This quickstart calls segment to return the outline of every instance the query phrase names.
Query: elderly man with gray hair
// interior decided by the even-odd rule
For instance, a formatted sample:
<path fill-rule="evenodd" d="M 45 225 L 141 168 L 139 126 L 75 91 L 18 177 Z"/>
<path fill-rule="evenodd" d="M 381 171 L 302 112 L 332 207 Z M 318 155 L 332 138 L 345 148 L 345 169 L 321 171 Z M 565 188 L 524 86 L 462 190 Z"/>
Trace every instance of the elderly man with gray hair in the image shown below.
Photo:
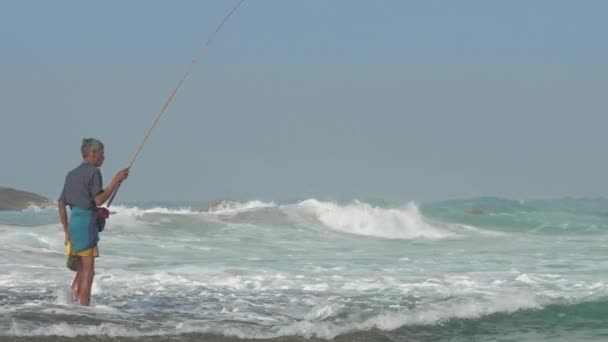
<path fill-rule="evenodd" d="M 65 233 L 65 242 L 69 260 L 68 266 L 76 271 L 76 275 L 72 284 L 74 299 L 82 305 L 90 305 L 90 295 L 94 273 L 94 258 L 99 255 L 98 247 L 99 233 L 103 228 L 102 223 L 103 215 L 98 207 L 107 201 L 122 181 L 128 177 L 129 169 L 124 169 L 118 172 L 106 188 L 102 188 L 102 176 L 99 168 L 105 159 L 103 142 L 90 138 L 82 141 L 81 150 L 83 162 L 67 174 L 62 192 L 58 201 L 59 216 Z M 70 207 L 71 211 L 70 219 L 68 220 L 66 205 Z"/>

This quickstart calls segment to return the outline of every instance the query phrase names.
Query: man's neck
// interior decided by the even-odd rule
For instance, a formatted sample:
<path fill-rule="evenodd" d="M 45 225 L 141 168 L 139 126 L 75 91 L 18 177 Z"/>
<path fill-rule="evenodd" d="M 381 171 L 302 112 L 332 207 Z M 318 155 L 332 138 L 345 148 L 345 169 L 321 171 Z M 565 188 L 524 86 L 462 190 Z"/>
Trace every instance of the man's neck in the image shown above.
<path fill-rule="evenodd" d="M 83 163 L 85 163 L 89 164 L 93 166 L 96 166 L 94 162 L 86 158 L 84 160 L 83 158 Z"/>

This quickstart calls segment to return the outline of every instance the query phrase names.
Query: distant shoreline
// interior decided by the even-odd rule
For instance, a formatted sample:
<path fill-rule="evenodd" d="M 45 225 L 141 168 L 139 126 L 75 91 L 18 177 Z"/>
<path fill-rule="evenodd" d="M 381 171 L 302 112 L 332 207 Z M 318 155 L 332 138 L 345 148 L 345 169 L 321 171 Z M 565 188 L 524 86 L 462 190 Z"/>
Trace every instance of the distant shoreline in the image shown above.
<path fill-rule="evenodd" d="M 51 201 L 47 198 L 41 195 L 35 193 L 19 190 L 12 188 L 4 187 L 0 187 L 0 211 L 17 210 L 21 210 L 26 209 L 31 206 L 42 206 L 51 204 Z"/>

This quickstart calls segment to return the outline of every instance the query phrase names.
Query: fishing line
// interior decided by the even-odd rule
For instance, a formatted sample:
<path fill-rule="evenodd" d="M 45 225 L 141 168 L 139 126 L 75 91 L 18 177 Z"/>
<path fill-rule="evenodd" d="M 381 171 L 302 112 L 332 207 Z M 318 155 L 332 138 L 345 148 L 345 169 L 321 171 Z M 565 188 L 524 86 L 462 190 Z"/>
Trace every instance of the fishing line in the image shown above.
<path fill-rule="evenodd" d="M 228 13 L 217 27 L 216 30 L 211 33 L 205 43 L 201 46 L 184 74 L 177 84 L 173 89 L 161 108 L 152 124 L 146 133 L 142 142 L 139 146 L 132 158 L 127 168 L 131 168 L 149 137 L 180 87 L 189 76 L 194 66 L 204 55 L 207 49 L 215 37 L 220 31 L 224 25 L 236 11 L 245 0 L 240 0 Z M 112 194 L 107 205 L 109 207 L 113 201 L 121 184 L 120 182 Z"/>

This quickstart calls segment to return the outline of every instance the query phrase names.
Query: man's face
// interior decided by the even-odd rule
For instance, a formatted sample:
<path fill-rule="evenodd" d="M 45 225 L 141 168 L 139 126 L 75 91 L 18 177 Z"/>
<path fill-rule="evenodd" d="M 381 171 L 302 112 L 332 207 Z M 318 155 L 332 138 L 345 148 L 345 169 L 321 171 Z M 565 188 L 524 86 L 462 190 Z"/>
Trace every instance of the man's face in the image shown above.
<path fill-rule="evenodd" d="M 93 151 L 90 156 L 91 156 L 90 160 L 94 165 L 98 167 L 102 165 L 105 159 L 104 151 L 103 149 L 99 151 Z"/>

